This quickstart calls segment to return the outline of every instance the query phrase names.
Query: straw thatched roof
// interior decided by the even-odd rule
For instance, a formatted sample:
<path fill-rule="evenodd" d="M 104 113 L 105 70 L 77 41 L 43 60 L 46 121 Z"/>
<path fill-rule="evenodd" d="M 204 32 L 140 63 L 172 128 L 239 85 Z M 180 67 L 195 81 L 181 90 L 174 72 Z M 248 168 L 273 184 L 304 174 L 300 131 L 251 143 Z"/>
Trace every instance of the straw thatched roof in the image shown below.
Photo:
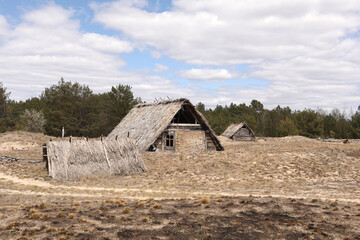
<path fill-rule="evenodd" d="M 188 99 L 181 99 L 149 103 L 142 103 L 135 106 L 133 108 L 108 136 L 109 140 L 116 137 L 121 138 L 129 137 L 135 140 L 137 146 L 139 147 L 140 151 L 146 151 L 164 131 L 169 125 L 176 114 L 181 110 L 184 105 L 188 106 L 191 112 L 204 129 L 207 131 L 210 137 L 215 144 L 216 150 L 221 151 L 223 148 L 215 133 L 211 128 L 204 116 L 192 105 Z"/>
<path fill-rule="evenodd" d="M 242 122 L 238 124 L 231 124 L 222 134 L 222 136 L 229 137 L 227 138 L 232 138 L 241 128 L 246 127 L 250 132 L 253 136 L 255 139 L 255 134 L 252 129 L 248 126 L 246 122 Z"/>
<path fill-rule="evenodd" d="M 123 138 L 125 139 L 112 140 L 96 141 L 76 140 L 71 142 L 67 141 L 55 141 L 47 143 L 47 155 L 48 159 L 49 175 L 55 179 L 71 179 L 91 175 L 102 175 L 107 174 L 126 175 L 137 172 L 144 172 L 146 168 L 135 144 L 131 139 Z"/>

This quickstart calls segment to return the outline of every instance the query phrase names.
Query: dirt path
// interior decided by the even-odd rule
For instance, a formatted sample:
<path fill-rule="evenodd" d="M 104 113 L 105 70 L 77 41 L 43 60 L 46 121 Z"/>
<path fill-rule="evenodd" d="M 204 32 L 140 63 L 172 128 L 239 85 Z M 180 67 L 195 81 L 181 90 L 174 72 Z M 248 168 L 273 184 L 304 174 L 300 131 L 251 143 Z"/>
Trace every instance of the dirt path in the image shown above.
<path fill-rule="evenodd" d="M 126 195 L 126 198 L 133 199 L 147 199 L 146 193 L 155 194 L 163 194 L 166 196 L 160 197 L 150 197 L 157 200 L 169 199 L 169 196 L 180 195 L 185 195 L 187 192 L 182 192 L 177 189 L 168 190 L 154 189 L 119 188 L 89 187 L 77 186 L 55 185 L 47 182 L 26 178 L 24 179 L 2 173 L 0 173 L 0 181 L 9 181 L 15 184 L 28 186 L 39 187 L 38 191 L 30 190 L 25 190 L 21 191 L 12 189 L 0 189 L 0 192 L 6 194 L 34 195 L 38 194 L 43 195 L 69 196 L 78 197 L 94 197 L 105 196 L 109 197 L 116 193 L 121 195 L 125 193 L 134 192 L 141 193 L 143 197 L 137 196 Z M 193 199 L 203 196 L 220 197 L 218 196 L 227 197 L 246 197 L 250 195 L 256 197 L 273 197 L 287 199 L 285 198 L 298 199 L 305 199 L 312 200 L 311 196 L 304 195 L 270 194 L 259 194 L 237 193 L 230 193 L 223 191 L 197 191 L 190 193 L 192 194 L 190 198 Z M 360 199 L 330 198 L 317 198 L 318 200 L 327 201 L 336 201 L 356 203 L 360 204 Z M 44 189 L 51 189 L 57 192 L 43 192 Z M 86 192 L 84 193 L 74 193 L 77 189 Z M 71 192 L 67 192 L 66 190 L 71 190 Z M 92 193 L 85 193 L 90 191 Z"/>

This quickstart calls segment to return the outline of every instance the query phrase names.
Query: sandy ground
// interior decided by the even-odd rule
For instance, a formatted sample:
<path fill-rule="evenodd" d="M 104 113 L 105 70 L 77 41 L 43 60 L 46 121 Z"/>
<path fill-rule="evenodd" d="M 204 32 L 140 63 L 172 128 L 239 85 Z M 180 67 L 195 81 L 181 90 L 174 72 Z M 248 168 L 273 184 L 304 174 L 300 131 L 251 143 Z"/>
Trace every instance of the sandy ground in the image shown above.
<path fill-rule="evenodd" d="M 44 163 L 40 161 L 41 157 L 41 145 L 51 138 L 43 135 L 20 132 L 0 134 L 0 156 L 7 155 L 21 158 L 20 161 L 0 164 L 0 239 L 51 239 L 55 238 L 72 239 L 250 239 L 360 239 L 360 140 L 350 140 L 350 145 L 339 142 L 323 142 L 298 136 L 279 138 L 265 138 L 255 142 L 243 143 L 235 142 L 219 137 L 226 150 L 222 152 L 207 152 L 191 154 L 145 153 L 142 156 L 148 168 L 147 173 L 127 176 L 100 176 L 60 182 L 48 178 Z"/>

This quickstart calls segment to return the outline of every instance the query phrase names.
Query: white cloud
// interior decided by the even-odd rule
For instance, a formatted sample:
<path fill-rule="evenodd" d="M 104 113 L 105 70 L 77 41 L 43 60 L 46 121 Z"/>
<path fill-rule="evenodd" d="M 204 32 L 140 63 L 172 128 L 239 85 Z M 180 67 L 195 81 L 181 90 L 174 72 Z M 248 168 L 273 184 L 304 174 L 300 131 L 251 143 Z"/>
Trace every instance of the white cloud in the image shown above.
<path fill-rule="evenodd" d="M 23 20 L 28 23 L 47 28 L 53 26 L 57 27 L 61 25 L 65 25 L 69 28 L 72 24 L 75 29 L 79 26 L 79 22 L 70 21 L 68 20 L 72 17 L 73 13 L 71 10 L 67 10 L 54 4 L 55 3 L 51 3 L 48 5 L 46 5 L 41 8 L 27 13 L 23 16 Z"/>
<path fill-rule="evenodd" d="M 92 4 L 95 14 L 95 21 L 101 23 L 105 26 L 119 31 L 126 41 L 117 37 L 103 35 L 98 33 L 87 33 L 80 29 L 81 22 L 74 18 L 74 12 L 54 4 L 50 4 L 24 14 L 21 23 L 10 27 L 4 16 L 0 16 L 0 79 L 12 93 L 11 98 L 17 100 L 39 95 L 45 88 L 57 82 L 61 77 L 88 85 L 97 92 L 109 91 L 110 87 L 120 83 L 132 85 L 135 95 L 148 101 L 160 97 L 165 98 L 188 97 L 196 104 L 199 100 L 212 107 L 218 104 L 241 103 L 249 103 L 253 99 L 259 99 L 267 108 L 279 105 L 300 109 L 306 107 L 341 108 L 347 106 L 356 109 L 360 102 L 360 44 L 359 40 L 360 18 L 360 5 L 357 0 L 349 0 L 345 2 L 338 0 L 276 0 L 272 1 L 264 0 L 253 1 L 237 0 L 218 1 L 214 0 L 174 0 L 170 11 L 160 13 L 150 12 L 142 9 L 148 4 L 146 0 L 122 0 L 122 1 Z M 182 77 L 194 81 L 180 87 L 173 81 L 137 69 L 133 72 L 126 72 L 122 67 L 126 64 L 119 54 L 131 52 L 135 47 L 145 52 L 149 51 L 153 58 L 168 57 L 191 64 L 190 70 L 181 70 L 182 63 L 173 70 Z M 237 85 L 222 85 L 228 79 L 240 79 L 242 78 L 266 80 L 267 84 L 259 89 Z M 170 70 L 167 64 L 156 64 L 153 72 L 161 74 Z M 252 63 L 250 67 L 242 72 L 238 72 L 237 64 Z M 198 86 L 208 86 L 214 83 L 221 86 L 216 89 Z"/>
<path fill-rule="evenodd" d="M 207 69 L 194 69 L 183 71 L 180 73 L 180 77 L 187 79 L 201 81 L 212 81 L 210 82 L 222 81 L 230 79 L 234 77 L 228 70 L 224 69 L 211 69 L 205 68 Z"/>
<path fill-rule="evenodd" d="M 116 53 L 131 52 L 133 49 L 130 43 L 125 41 L 120 40 L 113 37 L 106 36 L 94 33 L 87 33 L 82 36 L 81 42 L 88 46 L 93 48 L 93 49 L 105 52 L 114 53 Z"/>
<path fill-rule="evenodd" d="M 267 60 L 275 60 L 295 57 L 299 55 L 308 54 L 317 49 L 326 49 L 333 46 L 350 31 L 358 29 L 360 20 L 358 13 L 360 6 L 355 0 L 351 0 L 345 4 L 341 1 L 331 1 L 330 6 L 325 5 L 329 1 L 321 0 L 289 1 L 285 0 L 269 1 L 265 0 L 253 1 L 227 0 L 229 1 L 203 0 L 196 1 L 188 0 L 173 1 L 174 7 L 172 11 L 157 13 L 151 13 L 130 4 L 125 4 L 121 1 L 110 4 L 94 6 L 96 21 L 102 23 L 106 26 L 121 31 L 136 41 L 155 48 L 167 55 L 178 60 L 182 60 L 192 64 L 205 65 L 214 65 L 252 63 Z"/>
<path fill-rule="evenodd" d="M 38 96 L 44 89 L 52 84 L 56 84 L 60 77 L 64 77 L 66 80 L 77 81 L 83 84 L 87 84 L 99 91 L 108 91 L 112 85 L 116 85 L 120 83 L 125 83 L 129 84 L 133 77 L 119 70 L 126 64 L 116 53 L 128 52 L 132 51 L 131 44 L 113 37 L 91 33 L 83 33 L 80 29 L 79 21 L 72 19 L 72 12 L 54 4 L 50 4 L 34 11 L 28 12 L 22 17 L 23 21 L 7 32 L 8 36 L 0 46 L 0 72 L 1 80 L 8 89 L 12 92 L 11 98 L 17 100 L 22 100 L 34 96 Z"/>
<path fill-rule="evenodd" d="M 1 15 L 0 16 L 0 36 L 4 36 L 4 38 L 7 34 L 9 29 L 9 26 L 5 17 Z"/>
<path fill-rule="evenodd" d="M 277 0 L 273 1 L 263 0 L 254 1 L 240 0 L 219 1 L 215 0 L 174 0 L 172 10 L 159 13 L 149 12 L 135 5 L 129 4 L 125 5 L 120 1 L 104 5 L 93 6 L 96 21 L 107 27 L 120 31 L 139 45 L 149 47 L 162 54 L 177 60 L 203 67 L 180 72 L 181 77 L 193 80 L 208 82 L 233 78 L 233 73 L 227 72 L 224 68 L 235 67 L 239 64 L 252 64 L 244 78 L 265 80 L 269 82 L 264 88 L 254 88 L 235 86 L 225 86 L 206 94 L 197 95 L 197 100 L 202 95 L 204 100 L 209 96 L 223 104 L 230 104 L 222 101 L 248 102 L 252 99 L 259 99 L 271 108 L 279 104 L 299 109 L 306 107 L 341 108 L 345 106 L 356 108 L 360 101 L 360 46 L 359 42 L 360 22 L 360 5 L 357 0 L 344 1 L 340 0 Z M 195 91 L 209 92 L 209 89 L 191 89 Z M 217 66 L 214 70 L 208 66 Z"/>
<path fill-rule="evenodd" d="M 185 97 L 190 98 L 196 95 L 191 89 L 185 88 L 179 88 L 175 83 L 171 81 L 158 76 L 147 76 L 144 80 L 144 76 L 139 75 L 138 77 L 142 79 L 141 80 L 133 83 L 132 86 L 136 95 L 146 100 L 155 100 L 155 98 L 160 99 L 160 98 L 164 99 L 168 99 L 168 97 L 173 99 Z"/>
<path fill-rule="evenodd" d="M 169 70 L 169 67 L 161 64 L 156 64 L 155 67 L 154 72 L 158 73 L 163 72 L 165 72 Z"/>
<path fill-rule="evenodd" d="M 126 72 L 120 68 L 126 64 L 116 53 L 132 52 L 133 48 L 131 43 L 114 37 L 92 33 L 81 32 L 79 21 L 72 19 L 73 12 L 54 4 L 50 4 L 34 11 L 28 12 L 22 17 L 23 21 L 10 30 L 4 18 L 0 16 L 0 30 L 4 28 L 9 36 L 0 45 L 0 79 L 11 93 L 11 99 L 18 100 L 23 100 L 40 95 L 45 88 L 57 83 L 61 77 L 68 81 L 77 82 L 87 85 L 96 92 L 110 91 L 111 87 L 120 84 L 129 84 L 132 88 L 135 96 L 140 96 L 143 100 L 150 101 L 160 97 L 164 98 L 190 97 L 195 95 L 191 90 L 182 88 L 176 83 L 158 76 L 146 75 L 140 71 Z M 154 72 L 168 71 L 168 66 L 157 64 Z M 45 24 L 48 18 L 53 18 Z"/>

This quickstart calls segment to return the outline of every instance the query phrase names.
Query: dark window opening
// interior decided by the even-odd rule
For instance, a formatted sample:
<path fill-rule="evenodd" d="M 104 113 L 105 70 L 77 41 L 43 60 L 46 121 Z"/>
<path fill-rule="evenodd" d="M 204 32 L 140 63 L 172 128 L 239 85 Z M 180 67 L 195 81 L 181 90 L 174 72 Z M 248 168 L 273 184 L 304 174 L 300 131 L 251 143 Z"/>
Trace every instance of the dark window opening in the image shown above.
<path fill-rule="evenodd" d="M 192 113 L 189 111 L 188 107 L 184 106 L 181 110 L 179 110 L 177 114 L 175 116 L 172 121 L 172 123 L 186 123 L 195 124 L 196 122 L 196 120 Z"/>
<path fill-rule="evenodd" d="M 167 134 L 166 137 L 166 146 L 169 147 L 173 147 L 174 145 L 174 135 Z"/>

